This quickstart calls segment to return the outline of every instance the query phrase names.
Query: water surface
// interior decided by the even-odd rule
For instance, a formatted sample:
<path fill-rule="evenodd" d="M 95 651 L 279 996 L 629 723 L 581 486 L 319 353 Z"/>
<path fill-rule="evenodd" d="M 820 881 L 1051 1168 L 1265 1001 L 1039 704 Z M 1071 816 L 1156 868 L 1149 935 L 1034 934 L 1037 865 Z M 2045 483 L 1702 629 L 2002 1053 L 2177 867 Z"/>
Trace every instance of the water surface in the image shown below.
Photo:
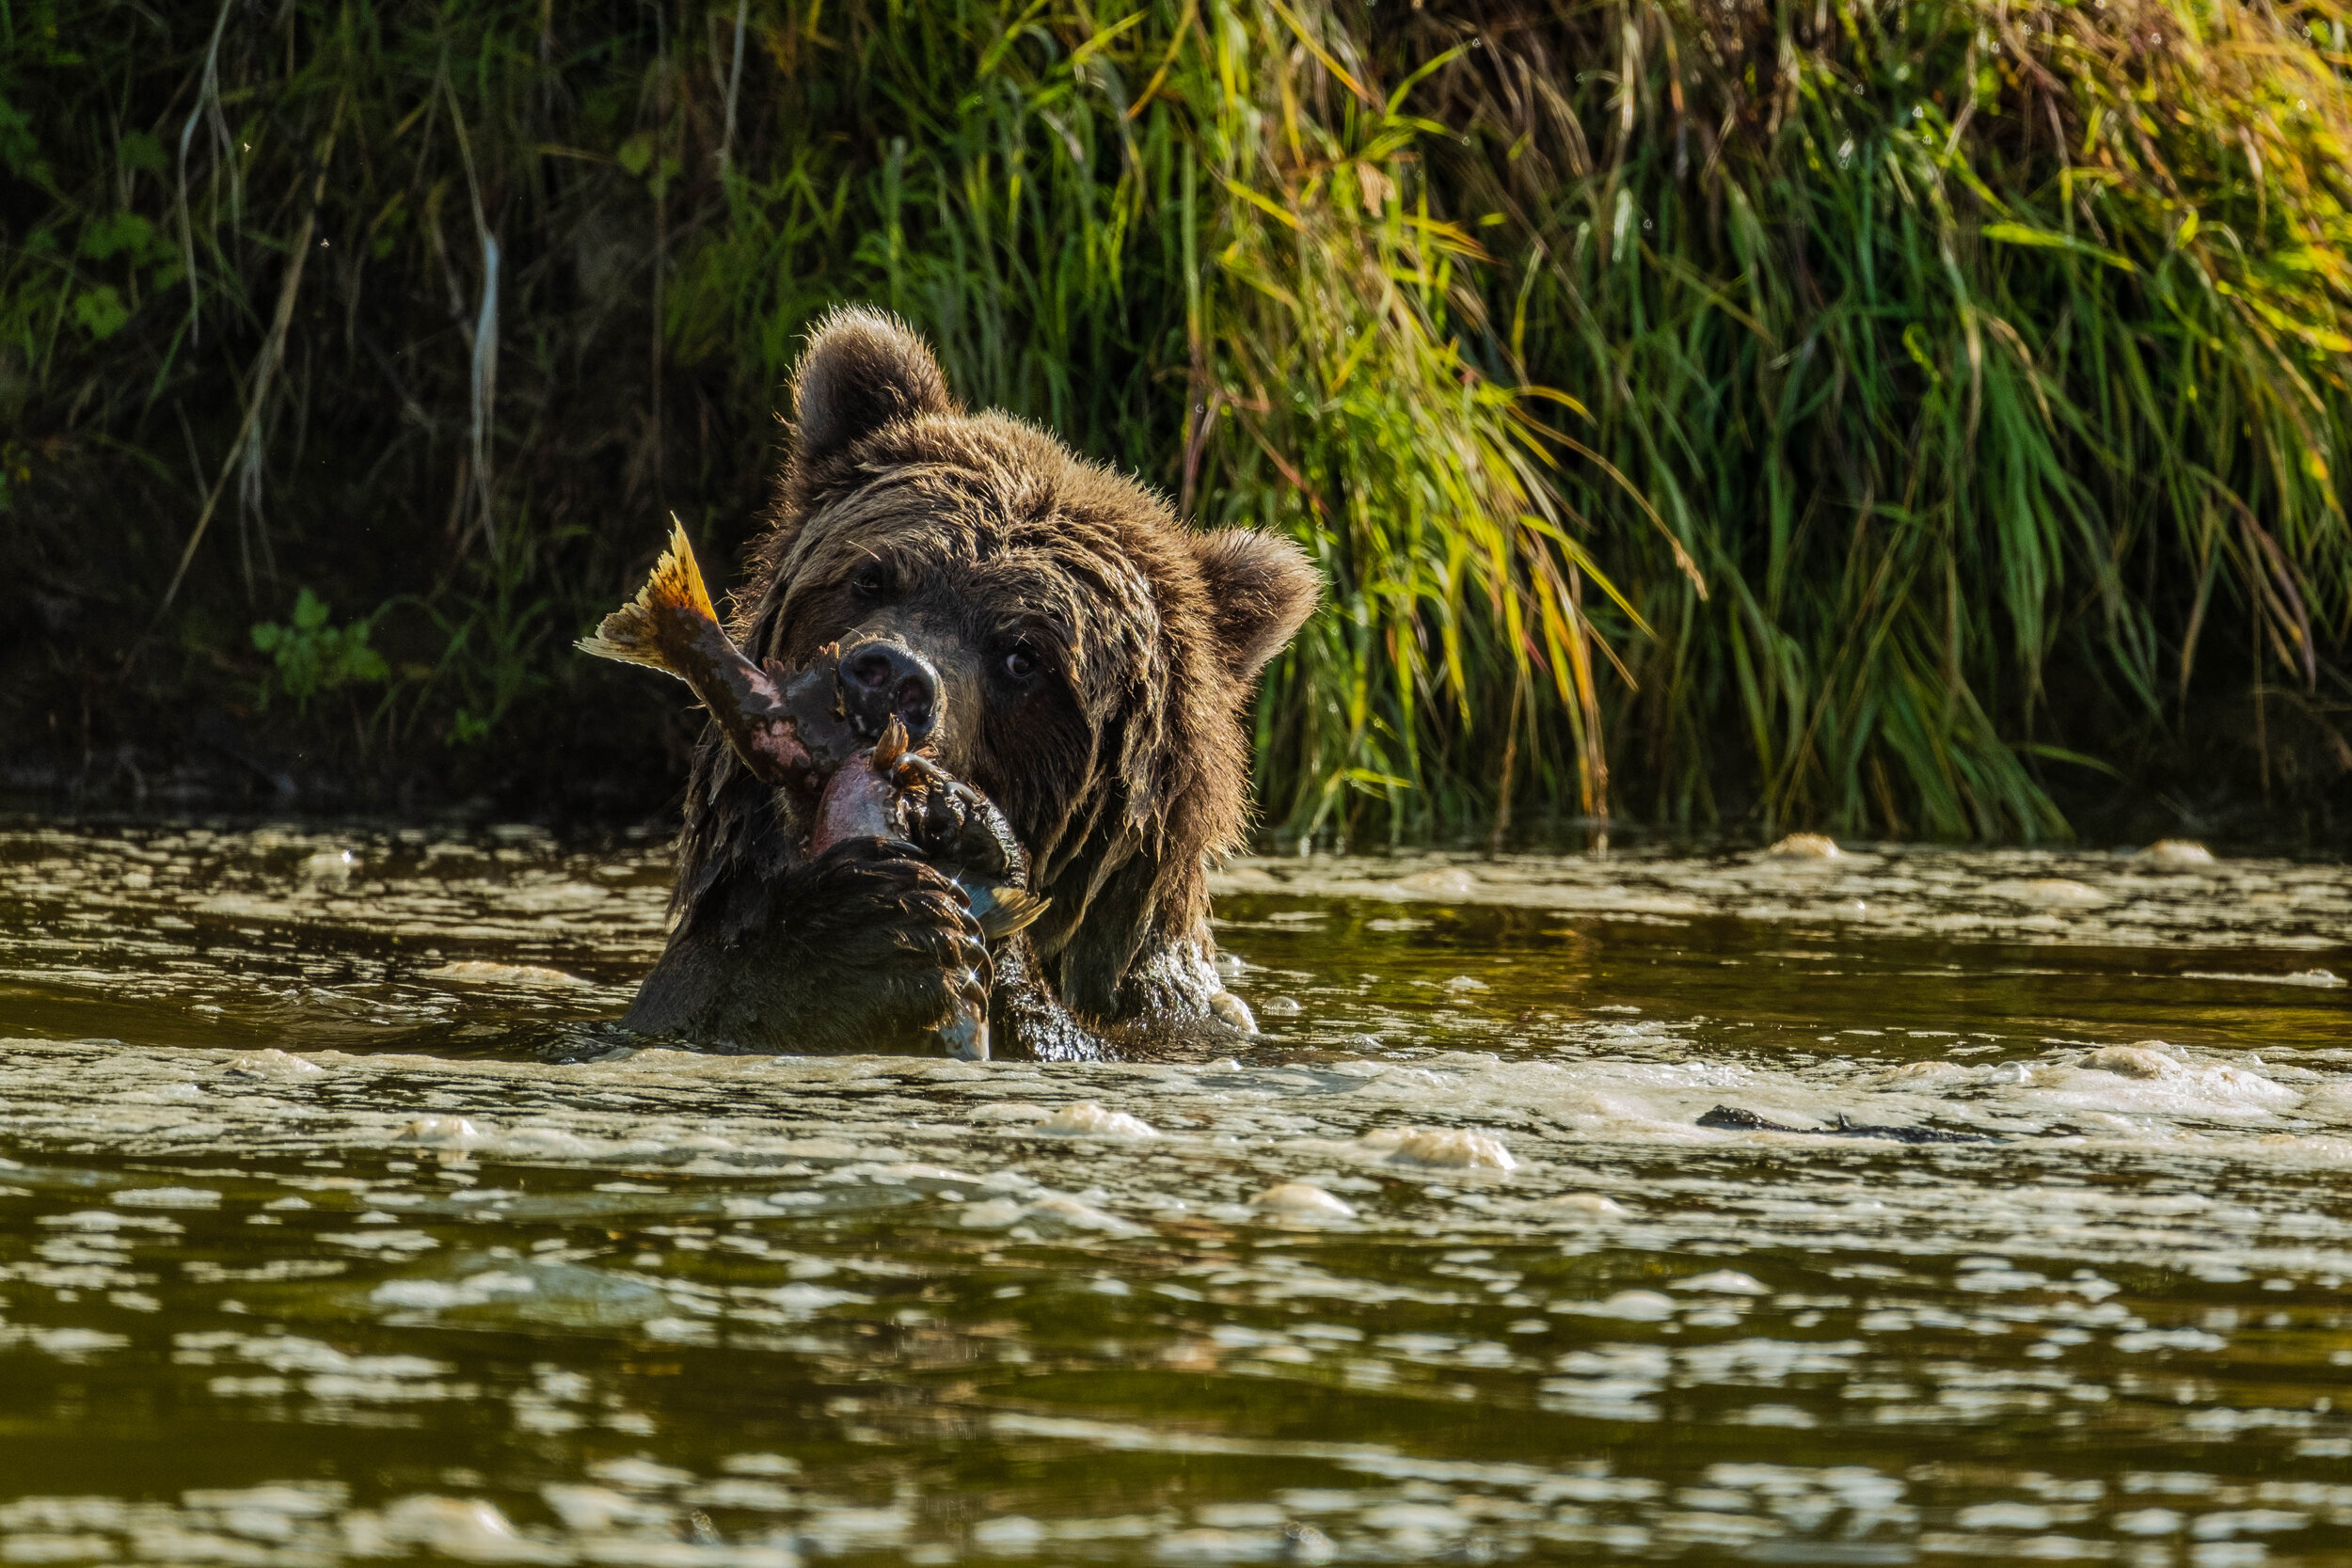
<path fill-rule="evenodd" d="M 15 828 L 0 850 L 0 1562 L 1155 1563 L 1515 1561 L 2352 1563 L 2352 876 L 2335 865 L 2019 852 L 1247 861 L 1219 880 L 1220 942 L 1266 1036 L 1222 1062 L 1073 1067 L 710 1058 L 627 1048 L 608 1027 L 660 944 L 667 864 L 657 843 L 563 844 L 539 832 Z"/>

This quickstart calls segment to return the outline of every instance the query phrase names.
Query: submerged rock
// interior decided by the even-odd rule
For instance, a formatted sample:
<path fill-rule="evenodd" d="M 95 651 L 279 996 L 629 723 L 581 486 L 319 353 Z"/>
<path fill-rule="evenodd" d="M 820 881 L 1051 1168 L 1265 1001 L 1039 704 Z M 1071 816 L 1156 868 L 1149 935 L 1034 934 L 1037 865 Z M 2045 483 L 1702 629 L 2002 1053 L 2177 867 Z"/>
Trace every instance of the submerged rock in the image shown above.
<path fill-rule="evenodd" d="M 274 1046 L 243 1053 L 230 1059 L 223 1069 L 225 1073 L 238 1076 L 310 1078 L 323 1075 L 326 1069 L 316 1063 Z"/>
<path fill-rule="evenodd" d="M 1048 1134 L 1094 1136 L 1139 1140 L 1157 1138 L 1160 1134 L 1150 1124 L 1130 1114 L 1107 1108 L 1095 1101 L 1085 1101 L 1061 1107 L 1037 1124 L 1033 1131 Z"/>
<path fill-rule="evenodd" d="M 2159 1048 L 2163 1042 L 2147 1041 L 2127 1045 L 2118 1044 L 2104 1046 L 2090 1053 L 2080 1064 L 2084 1067 L 2130 1078 L 2153 1080 L 2179 1073 L 2183 1068 L 2182 1063 Z"/>
<path fill-rule="evenodd" d="M 2063 878 L 1996 880 L 1983 889 L 1986 895 L 2016 903 L 2045 908 L 2095 908 L 2110 902 L 2106 894 L 2081 881 Z"/>
<path fill-rule="evenodd" d="M 1293 1218 L 1335 1219 L 1354 1217 L 1355 1210 L 1349 1204 L 1322 1188 L 1307 1182 L 1287 1181 L 1271 1186 L 1250 1201 L 1252 1207 L 1265 1212 Z"/>
<path fill-rule="evenodd" d="M 1830 1128 L 1810 1128 L 1774 1122 L 1753 1111 L 1719 1105 L 1696 1118 L 1696 1125 L 1722 1130 L 1798 1133 L 1820 1136 L 1883 1139 L 1906 1143 L 1978 1143 L 2002 1141 L 1989 1134 L 1968 1133 L 1917 1126 L 1879 1126 L 1855 1123 L 1841 1113 Z"/>
<path fill-rule="evenodd" d="M 2188 870 L 2208 867 L 2216 863 L 2217 857 L 2201 842 L 2184 839 L 2163 839 L 2148 847 L 2138 857 L 2158 867 L 2175 870 Z"/>
<path fill-rule="evenodd" d="M 459 1116 L 435 1116 L 417 1118 L 407 1123 L 394 1137 L 394 1141 L 441 1148 L 469 1149 L 478 1147 L 492 1135 L 491 1130 L 469 1118 Z"/>
<path fill-rule="evenodd" d="M 384 1546 L 416 1546 L 442 1556 L 472 1561 L 541 1562 L 568 1560 L 567 1555 L 521 1536 L 500 1509 L 485 1499 L 424 1495 L 405 1497 L 384 1509 L 372 1532 L 365 1529 L 361 1516 L 353 1519 L 353 1545 L 370 1555 L 390 1555 L 364 1538 L 373 1532 Z"/>
<path fill-rule="evenodd" d="M 462 959 L 418 972 L 416 978 L 478 984 L 504 984 L 555 988 L 585 987 L 591 982 L 548 966 Z"/>
<path fill-rule="evenodd" d="M 1795 860 L 1829 861 L 1844 858 L 1844 853 L 1832 838 L 1822 834 L 1810 832 L 1798 832 L 1787 835 L 1770 846 L 1763 853 L 1770 857 Z"/>
<path fill-rule="evenodd" d="M 1367 1148 L 1383 1153 L 1391 1164 L 1505 1171 L 1515 1170 L 1518 1164 L 1501 1141 L 1487 1134 L 1458 1129 L 1405 1128 L 1385 1130 L 1367 1134 L 1361 1142 Z"/>

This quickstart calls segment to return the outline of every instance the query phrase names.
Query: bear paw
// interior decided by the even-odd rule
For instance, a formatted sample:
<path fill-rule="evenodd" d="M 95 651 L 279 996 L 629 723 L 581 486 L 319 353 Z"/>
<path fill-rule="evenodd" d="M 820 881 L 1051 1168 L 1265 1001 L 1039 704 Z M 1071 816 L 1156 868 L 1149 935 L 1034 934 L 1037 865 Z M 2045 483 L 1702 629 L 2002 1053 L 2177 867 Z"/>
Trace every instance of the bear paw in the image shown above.
<path fill-rule="evenodd" d="M 988 798 L 961 781 L 940 772 L 926 782 L 921 817 L 911 833 L 924 854 L 939 861 L 951 863 L 986 880 L 1019 880 L 1025 873 L 1025 856 L 1002 811 Z"/>
<path fill-rule="evenodd" d="M 804 915 L 800 936 L 814 963 L 840 977 L 833 990 L 843 1011 L 862 1016 L 838 1019 L 839 1025 L 868 1035 L 878 1046 L 909 1035 L 955 1026 L 985 1016 L 993 976 L 991 958 L 968 896 L 949 876 L 928 863 L 917 845 L 864 836 L 836 843 L 811 863 L 801 893 Z"/>

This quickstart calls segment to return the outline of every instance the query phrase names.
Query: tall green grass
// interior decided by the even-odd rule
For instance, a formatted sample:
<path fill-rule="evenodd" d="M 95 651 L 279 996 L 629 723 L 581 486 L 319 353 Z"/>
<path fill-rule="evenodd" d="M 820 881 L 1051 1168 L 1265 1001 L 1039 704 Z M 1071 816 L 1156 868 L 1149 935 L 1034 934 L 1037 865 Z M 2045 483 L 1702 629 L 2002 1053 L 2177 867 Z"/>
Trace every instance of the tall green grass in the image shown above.
<path fill-rule="evenodd" d="M 2136 737 L 2180 721 L 2200 664 L 2283 687 L 2307 713 L 2344 711 L 2340 658 L 2351 603 L 2342 483 L 2348 300 L 2344 17 L 2338 8 L 2094 0 L 2088 4 L 1603 8 L 1487 32 L 1489 70 L 1454 82 L 1439 118 L 1475 129 L 1449 168 L 1523 234 L 1533 372 L 1587 394 L 1597 446 L 1632 476 L 1720 592 L 1703 601 L 1650 559 L 1625 573 L 1658 636 L 1625 642 L 1639 685 L 1612 728 L 1641 813 L 1702 816 L 1749 799 L 1769 821 L 1952 835 L 2050 834 L 2062 829 L 2043 779 L 2128 756 Z M 1644 541 L 1628 507 L 1579 477 L 1617 539 Z"/>
<path fill-rule="evenodd" d="M 218 8 L 0 8 L 0 469 L 11 562 L 97 610 L 84 655 L 26 682 L 11 722 L 69 704 L 118 716 L 269 688 L 248 627 L 281 619 L 302 588 L 364 615 L 388 677 L 335 712 L 339 747 L 377 764 L 536 744 L 547 714 L 627 701 L 562 650 L 643 565 L 672 506 L 722 548 L 746 536 L 773 451 L 770 413 L 806 322 L 837 299 L 877 299 L 930 333 L 965 396 L 1026 413 L 1160 485 L 1200 520 L 1292 531 L 1329 574 L 1330 604 L 1271 672 L 1256 715 L 1262 802 L 1285 832 L 1460 832 L 1518 810 L 1959 837 L 2061 834 L 2060 797 L 2238 710 L 2338 750 L 2352 576 L 2343 499 L 2352 305 L 2344 14 L 2336 8 L 2160 1 L 1351 6 L 1322 0 L 1184 0 L 1099 11 L 1076 0 L 759 0 L 594 6 L 229 2 Z M 269 725 L 330 722 L 298 703 L 270 709 Z"/>

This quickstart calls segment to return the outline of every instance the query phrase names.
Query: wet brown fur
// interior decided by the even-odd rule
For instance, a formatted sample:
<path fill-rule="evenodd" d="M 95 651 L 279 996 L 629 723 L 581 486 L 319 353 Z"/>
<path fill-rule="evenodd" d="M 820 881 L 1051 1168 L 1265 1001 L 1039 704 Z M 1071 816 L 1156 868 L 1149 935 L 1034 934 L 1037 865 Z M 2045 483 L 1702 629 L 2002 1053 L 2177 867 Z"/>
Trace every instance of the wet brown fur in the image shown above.
<path fill-rule="evenodd" d="M 802 662 L 858 614 L 851 583 L 861 569 L 885 568 L 913 614 L 989 648 L 1009 636 L 1053 652 L 1051 688 L 1006 711 L 969 692 L 950 703 L 951 767 L 1000 804 L 1032 858 L 1032 888 L 1052 905 L 1029 936 L 1037 969 L 1064 1006 L 1096 1025 L 1206 1003 L 1153 981 L 1168 953 L 1208 954 L 1207 864 L 1242 842 L 1248 806 L 1244 709 L 1258 673 L 1314 606 L 1317 580 L 1295 546 L 1255 532 L 1195 533 L 1143 486 L 1076 455 L 1048 433 L 999 413 L 966 414 L 953 404 L 930 355 L 903 325 L 871 310 L 845 310 L 821 324 L 795 378 L 798 426 L 733 616 L 732 634 L 753 657 Z M 798 860 L 795 806 L 759 784 L 714 736 L 705 736 L 692 771 L 676 895 L 678 927 L 725 943 L 783 914 L 762 893 Z"/>

